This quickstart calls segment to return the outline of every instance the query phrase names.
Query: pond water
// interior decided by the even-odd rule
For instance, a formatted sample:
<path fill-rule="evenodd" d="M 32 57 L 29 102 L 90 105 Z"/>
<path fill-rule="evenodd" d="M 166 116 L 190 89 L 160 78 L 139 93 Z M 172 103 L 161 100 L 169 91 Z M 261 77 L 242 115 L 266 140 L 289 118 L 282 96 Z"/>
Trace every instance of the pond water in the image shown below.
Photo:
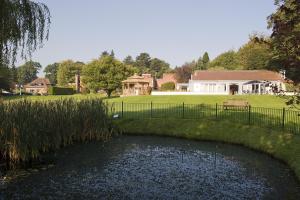
<path fill-rule="evenodd" d="M 193 141 L 175 138 L 144 136 L 122 136 L 105 143 L 95 143 L 76 145 L 65 148 L 53 155 L 54 167 L 29 170 L 18 172 L 23 175 L 6 182 L 2 180 L 0 192 L 0 199 L 124 199 L 300 199 L 300 186 L 291 170 L 284 164 L 266 155 L 238 146 L 218 143 Z"/>

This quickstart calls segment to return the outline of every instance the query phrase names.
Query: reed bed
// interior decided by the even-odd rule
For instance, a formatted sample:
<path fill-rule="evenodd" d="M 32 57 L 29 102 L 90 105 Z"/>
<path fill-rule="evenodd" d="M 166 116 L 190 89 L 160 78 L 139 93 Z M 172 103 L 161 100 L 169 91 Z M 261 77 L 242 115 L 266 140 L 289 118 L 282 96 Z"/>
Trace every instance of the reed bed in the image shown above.
<path fill-rule="evenodd" d="M 0 102 L 0 149 L 1 159 L 7 162 L 14 164 L 31 161 L 39 158 L 42 153 L 52 151 L 75 142 L 82 142 L 95 140 L 99 141 L 108 139 L 116 132 L 108 115 L 106 107 L 101 99 L 87 99 L 83 100 L 65 99 L 66 100 L 43 101 L 29 101 L 25 100 L 19 101 L 11 101 Z"/>

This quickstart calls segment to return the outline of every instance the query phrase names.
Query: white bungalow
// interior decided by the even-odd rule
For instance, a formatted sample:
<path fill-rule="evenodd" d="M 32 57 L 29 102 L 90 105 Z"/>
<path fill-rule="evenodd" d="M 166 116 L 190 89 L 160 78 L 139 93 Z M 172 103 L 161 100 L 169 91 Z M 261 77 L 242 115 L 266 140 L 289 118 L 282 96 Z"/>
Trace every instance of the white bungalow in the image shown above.
<path fill-rule="evenodd" d="M 191 80 L 189 80 L 188 89 L 189 92 L 199 94 L 206 94 L 210 95 L 214 94 L 217 95 L 240 94 L 272 94 L 279 91 L 285 90 L 284 77 L 279 73 L 271 71 L 263 70 L 245 70 L 223 71 L 216 71 L 200 70 L 202 71 L 197 71 L 191 76 Z"/>

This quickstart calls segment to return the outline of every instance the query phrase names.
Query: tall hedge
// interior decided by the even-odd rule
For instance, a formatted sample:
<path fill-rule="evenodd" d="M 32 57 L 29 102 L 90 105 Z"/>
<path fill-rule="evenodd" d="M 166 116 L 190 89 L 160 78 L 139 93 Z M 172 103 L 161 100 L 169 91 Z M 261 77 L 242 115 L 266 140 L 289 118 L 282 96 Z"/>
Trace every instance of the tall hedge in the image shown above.
<path fill-rule="evenodd" d="M 50 87 L 48 90 L 48 94 L 51 95 L 71 95 L 75 93 L 75 90 L 73 88 L 57 87 Z"/>
<path fill-rule="evenodd" d="M 173 82 L 169 82 L 162 84 L 160 90 L 165 91 L 171 91 L 175 90 L 175 83 Z"/>

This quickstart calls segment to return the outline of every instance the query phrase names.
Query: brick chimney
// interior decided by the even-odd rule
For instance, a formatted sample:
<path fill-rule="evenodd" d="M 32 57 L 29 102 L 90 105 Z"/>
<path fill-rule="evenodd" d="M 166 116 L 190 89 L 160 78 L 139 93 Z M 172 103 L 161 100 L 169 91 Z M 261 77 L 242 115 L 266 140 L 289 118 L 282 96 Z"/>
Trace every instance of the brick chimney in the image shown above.
<path fill-rule="evenodd" d="M 81 87 L 80 89 L 81 84 L 80 79 L 80 74 L 78 73 L 76 74 L 75 75 L 75 85 L 76 93 L 80 93 L 81 91 Z"/>

